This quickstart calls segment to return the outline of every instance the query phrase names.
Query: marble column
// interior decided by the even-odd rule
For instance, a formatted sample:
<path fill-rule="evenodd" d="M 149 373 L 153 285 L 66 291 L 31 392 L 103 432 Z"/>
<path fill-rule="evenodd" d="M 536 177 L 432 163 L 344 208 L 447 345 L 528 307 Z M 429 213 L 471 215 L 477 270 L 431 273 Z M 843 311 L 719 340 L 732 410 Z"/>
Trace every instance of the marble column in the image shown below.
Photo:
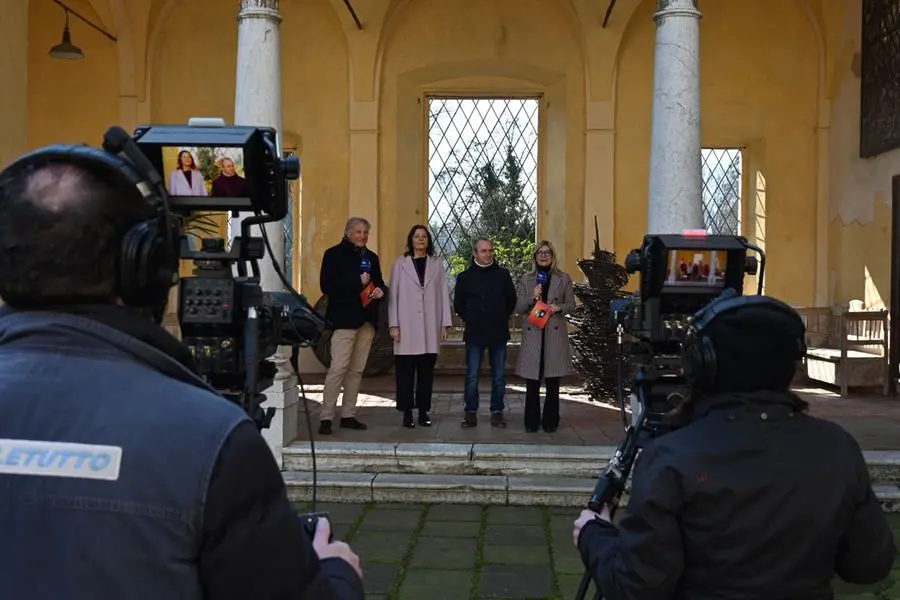
<path fill-rule="evenodd" d="M 700 110 L 699 45 L 699 22 L 702 14 L 697 10 L 697 0 L 658 0 L 658 11 L 654 17 L 657 24 L 654 67 L 654 88 L 648 207 L 648 233 L 680 233 L 685 229 L 703 228 L 702 198 Z"/>
<path fill-rule="evenodd" d="M 0 69 L 0 108 L 0 132 L 0 170 L 28 150 L 27 82 L 28 62 L 28 23 L 29 3 L 21 0 L 0 0 Z"/>
<path fill-rule="evenodd" d="M 274 127 L 282 135 L 282 115 L 280 37 L 281 18 L 278 0 L 241 0 L 238 16 L 238 41 L 234 124 L 239 125 Z M 273 358 L 279 368 L 274 384 L 265 391 L 267 399 L 263 406 L 276 408 L 276 412 L 270 427 L 262 432 L 280 465 L 282 461 L 281 449 L 296 438 L 299 400 L 296 378 L 287 362 L 289 348 L 281 348 Z M 283 223 L 279 221 L 265 225 L 268 239 L 275 259 L 283 270 L 292 268 L 285 261 Z M 261 285 L 264 291 L 282 291 L 284 286 L 268 255 L 260 261 Z M 231 218 L 231 236 L 240 235 L 240 218 Z M 260 236 L 259 226 L 252 226 L 251 235 Z"/>

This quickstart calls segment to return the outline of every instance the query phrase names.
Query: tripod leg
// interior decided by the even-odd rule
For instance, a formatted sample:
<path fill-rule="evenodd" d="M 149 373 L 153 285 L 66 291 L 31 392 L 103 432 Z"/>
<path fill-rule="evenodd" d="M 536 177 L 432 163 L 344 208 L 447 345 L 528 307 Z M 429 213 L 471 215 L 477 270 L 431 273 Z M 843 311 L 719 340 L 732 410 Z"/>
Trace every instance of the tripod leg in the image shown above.
<path fill-rule="evenodd" d="M 589 585 L 590 586 L 592 579 L 589 571 L 585 570 L 584 574 L 576 594 L 575 600 L 585 600 L 587 593 Z"/>

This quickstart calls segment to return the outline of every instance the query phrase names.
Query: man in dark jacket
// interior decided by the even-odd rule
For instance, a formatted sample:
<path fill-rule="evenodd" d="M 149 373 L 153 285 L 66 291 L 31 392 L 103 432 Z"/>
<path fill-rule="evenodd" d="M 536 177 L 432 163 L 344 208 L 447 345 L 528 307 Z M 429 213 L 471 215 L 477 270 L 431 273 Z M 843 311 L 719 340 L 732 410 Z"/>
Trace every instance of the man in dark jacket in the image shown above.
<path fill-rule="evenodd" d="M 334 325 L 330 345 L 331 359 L 324 385 L 319 434 L 332 434 L 332 424 L 339 396 L 343 387 L 340 426 L 363 431 L 368 427 L 356 418 L 356 405 L 362 377 L 377 327 L 379 307 L 387 290 L 382 274 L 378 255 L 366 247 L 370 231 L 370 223 L 362 217 L 352 217 L 347 221 L 342 241 L 325 251 L 320 272 L 320 289 L 328 297 L 326 316 Z"/>
<path fill-rule="evenodd" d="M 0 598 L 145 599 L 175 598 L 197 600 L 255 599 L 346 600 L 364 598 L 358 559 L 343 542 L 329 543 L 329 526 L 324 520 L 311 541 L 287 496 L 282 476 L 266 442 L 241 409 L 215 392 L 196 375 L 191 354 L 141 308 L 124 305 L 117 272 L 123 234 L 150 213 L 136 186 L 96 166 L 68 159 L 14 164 L 0 175 L 0 295 L 6 305 L 0 308 L 0 506 Z"/>
<path fill-rule="evenodd" d="M 633 476 L 630 499 L 618 529 L 610 523 L 608 508 L 600 515 L 585 510 L 575 523 L 574 539 L 588 569 L 608 600 L 653 598 L 716 599 L 777 598 L 832 599 L 831 582 L 835 573 L 848 582 L 872 585 L 889 574 L 897 554 L 892 533 L 870 483 L 868 471 L 858 443 L 839 425 L 807 415 L 807 404 L 788 390 L 803 349 L 804 325 L 788 305 L 734 305 L 717 313 L 701 333 L 714 348 L 716 368 L 697 369 L 685 351 L 684 368 L 690 382 L 690 397 L 678 412 L 687 425 L 653 440 L 641 454 Z"/>
<path fill-rule="evenodd" d="M 464 339 L 466 347 L 465 412 L 462 427 L 473 427 L 477 425 L 477 413 L 479 405 L 478 379 L 484 354 L 487 349 L 491 371 L 491 426 L 506 427 L 503 415 L 506 380 L 505 375 L 508 342 L 510 338 L 509 320 L 515 309 L 517 299 L 516 292 L 510 273 L 495 262 L 492 241 L 482 238 L 475 242 L 471 266 L 457 276 L 454 292 L 454 310 L 465 323 Z"/>

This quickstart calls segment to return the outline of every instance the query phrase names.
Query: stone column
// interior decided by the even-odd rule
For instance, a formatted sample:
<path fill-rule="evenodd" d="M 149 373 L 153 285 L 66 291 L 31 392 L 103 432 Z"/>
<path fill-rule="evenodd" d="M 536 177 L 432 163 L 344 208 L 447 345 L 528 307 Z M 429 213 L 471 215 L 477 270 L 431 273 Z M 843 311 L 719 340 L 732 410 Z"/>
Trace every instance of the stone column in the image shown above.
<path fill-rule="evenodd" d="M 699 36 L 699 21 L 702 15 L 697 9 L 697 0 L 658 0 L 658 11 L 654 17 L 657 24 L 654 73 L 654 89 L 648 208 L 648 233 L 680 233 L 687 228 L 703 228 L 700 121 Z"/>
<path fill-rule="evenodd" d="M 28 48 L 28 23 L 29 3 L 21 0 L 0 0 L 0 69 L 0 106 L 2 110 L 0 115 L 0 170 L 28 150 L 27 82 Z"/>
<path fill-rule="evenodd" d="M 241 125 L 274 127 L 281 136 L 282 128 L 281 67 L 279 30 L 281 19 L 278 0 L 240 0 L 240 10 L 237 16 L 238 26 L 238 41 L 234 124 Z M 289 349 L 282 348 L 272 359 L 280 366 L 273 386 L 264 391 L 267 397 L 264 407 L 273 407 L 277 410 L 270 427 L 262 432 L 280 465 L 282 465 L 282 448 L 296 438 L 299 403 L 297 381 L 287 360 Z M 265 224 L 267 236 L 276 260 L 283 270 L 292 268 L 285 263 L 283 224 L 279 222 Z M 268 255 L 260 263 L 261 284 L 264 291 L 279 291 L 285 289 Z M 231 219 L 231 236 L 240 235 L 240 217 Z M 251 228 L 251 235 L 260 236 L 259 226 Z"/>

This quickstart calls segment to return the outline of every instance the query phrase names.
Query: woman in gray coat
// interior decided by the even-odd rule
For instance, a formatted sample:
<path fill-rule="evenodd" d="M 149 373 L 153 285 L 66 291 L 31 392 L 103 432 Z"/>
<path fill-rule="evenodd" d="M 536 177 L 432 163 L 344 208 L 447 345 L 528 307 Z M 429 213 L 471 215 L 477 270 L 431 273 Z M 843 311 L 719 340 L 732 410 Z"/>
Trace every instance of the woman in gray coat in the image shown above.
<path fill-rule="evenodd" d="M 555 249 L 549 241 L 543 240 L 536 245 L 532 270 L 522 276 L 518 287 L 516 312 L 523 315 L 522 339 L 515 373 L 526 380 L 525 427 L 528 432 L 536 432 L 540 426 L 547 432 L 555 432 L 559 423 L 559 387 L 561 378 L 573 374 L 572 354 L 565 315 L 576 308 L 572 278 L 566 273 L 558 269 Z M 550 317 L 542 328 L 529 322 L 528 315 L 539 300 L 549 304 Z M 541 379 L 545 382 L 546 396 L 542 413 L 539 399 Z"/>

